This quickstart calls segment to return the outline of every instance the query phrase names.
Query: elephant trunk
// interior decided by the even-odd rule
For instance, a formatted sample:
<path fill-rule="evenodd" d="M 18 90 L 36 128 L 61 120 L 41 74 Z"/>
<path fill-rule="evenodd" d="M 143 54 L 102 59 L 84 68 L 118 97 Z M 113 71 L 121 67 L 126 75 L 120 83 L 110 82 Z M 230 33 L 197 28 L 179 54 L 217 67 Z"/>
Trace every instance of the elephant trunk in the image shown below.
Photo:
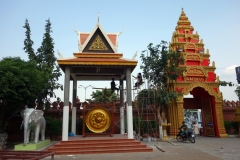
<path fill-rule="evenodd" d="M 29 136 L 30 132 L 29 123 L 29 116 L 26 116 L 24 119 L 24 141 L 23 146 L 24 146 L 29 143 Z"/>

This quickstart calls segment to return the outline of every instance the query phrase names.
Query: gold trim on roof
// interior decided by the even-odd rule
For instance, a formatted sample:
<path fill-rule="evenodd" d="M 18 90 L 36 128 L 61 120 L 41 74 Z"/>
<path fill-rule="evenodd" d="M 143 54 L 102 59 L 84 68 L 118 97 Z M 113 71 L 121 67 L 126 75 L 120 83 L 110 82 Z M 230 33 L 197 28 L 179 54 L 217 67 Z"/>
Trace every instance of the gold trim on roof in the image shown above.
<path fill-rule="evenodd" d="M 117 59 L 122 58 L 123 54 L 117 53 L 92 53 L 86 52 L 88 53 L 76 53 L 72 54 L 75 56 L 73 57 L 82 58 L 115 58 Z"/>
<path fill-rule="evenodd" d="M 102 40 L 99 35 L 98 35 L 91 45 L 89 49 L 89 50 L 100 51 L 107 51 L 108 49 Z"/>
<path fill-rule="evenodd" d="M 114 65 L 121 66 L 125 65 L 130 66 L 137 66 L 137 62 L 81 62 L 75 61 L 77 62 L 72 62 L 66 61 L 68 62 L 64 61 L 66 62 L 62 61 L 58 61 L 58 65 Z"/>

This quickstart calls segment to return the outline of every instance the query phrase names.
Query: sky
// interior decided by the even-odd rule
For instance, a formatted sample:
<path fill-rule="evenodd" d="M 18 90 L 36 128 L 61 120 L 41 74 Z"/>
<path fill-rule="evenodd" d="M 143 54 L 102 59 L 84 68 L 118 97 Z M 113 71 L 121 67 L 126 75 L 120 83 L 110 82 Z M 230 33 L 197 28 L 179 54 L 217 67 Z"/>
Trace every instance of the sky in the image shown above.
<path fill-rule="evenodd" d="M 216 70 L 215 73 L 219 76 L 221 81 L 233 82 L 237 85 L 235 67 L 240 65 L 240 0 L 203 0 L 199 1 L 179 0 L 115 0 L 73 0 L 69 1 L 65 0 L 21 0 L 0 0 L 0 60 L 5 57 L 20 57 L 25 60 L 28 60 L 28 55 L 23 51 L 25 35 L 25 30 L 23 27 L 26 19 L 28 19 L 31 29 L 31 38 L 34 42 L 34 49 L 35 51 L 40 47 L 45 29 L 46 20 L 51 19 L 53 33 L 51 35 L 54 40 L 54 47 L 55 55 L 58 59 L 57 49 L 66 58 L 73 57 L 73 53 L 78 51 L 78 39 L 76 34 L 73 30 L 73 27 L 80 32 L 91 32 L 97 23 L 99 14 L 100 23 L 106 33 L 113 33 L 120 32 L 124 28 L 123 33 L 119 36 L 118 43 L 118 52 L 123 54 L 124 58 L 132 58 L 134 54 L 138 51 L 137 57 L 138 61 L 138 65 L 132 73 L 134 75 L 141 71 L 140 66 L 141 62 L 140 55 L 143 50 L 146 50 L 149 43 L 158 44 L 163 40 L 170 42 L 182 9 L 183 8 L 194 29 L 194 34 L 197 30 L 201 40 L 203 39 L 205 51 L 208 48 L 210 52 L 210 64 L 215 61 Z M 238 98 L 234 92 L 236 86 L 231 87 L 220 87 L 220 91 L 223 93 L 223 99 L 236 101 Z M 78 87 L 77 94 L 81 101 L 87 98 L 91 98 L 90 94 L 95 90 L 90 87 L 84 89 L 84 87 Z M 78 82 L 77 85 L 87 86 L 91 85 L 98 88 L 102 88 L 109 87 L 110 82 L 93 82 L 88 81 L 84 82 Z M 55 91 L 57 97 L 59 97 L 63 100 L 63 91 Z M 64 85 L 64 72 L 58 82 Z M 70 92 L 70 101 L 72 101 L 72 93 Z"/>

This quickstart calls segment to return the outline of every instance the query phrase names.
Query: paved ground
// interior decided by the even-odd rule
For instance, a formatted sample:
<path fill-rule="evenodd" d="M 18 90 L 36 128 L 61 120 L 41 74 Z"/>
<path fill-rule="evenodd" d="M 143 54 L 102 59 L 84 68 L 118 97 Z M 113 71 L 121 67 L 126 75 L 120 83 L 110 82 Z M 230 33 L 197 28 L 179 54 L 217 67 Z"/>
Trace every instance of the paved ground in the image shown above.
<path fill-rule="evenodd" d="M 118 154 L 120 153 L 108 154 L 97 154 L 69 155 L 63 156 L 55 155 L 55 160 L 70 160 L 74 159 L 89 160 L 94 160 L 98 159 L 103 160 L 129 160 L 127 159 L 136 160 L 134 159 L 141 160 L 170 160 L 174 159 L 181 160 L 189 160 L 187 159 L 196 160 L 240 160 L 240 138 L 217 138 L 203 137 L 199 137 L 196 141 L 196 143 L 192 143 L 188 142 L 187 143 L 179 142 L 174 139 L 169 140 L 169 142 L 147 142 L 147 140 L 142 141 L 149 146 L 153 148 L 153 152 L 139 153 L 124 153 Z M 160 149 L 166 152 L 163 152 L 156 148 L 157 145 Z M 43 160 L 49 160 L 50 158 L 49 156 Z"/>
<path fill-rule="evenodd" d="M 175 139 L 172 139 L 167 142 L 147 142 L 147 140 L 144 140 L 143 143 L 146 143 L 148 146 L 153 148 L 153 152 L 137 153 L 129 153 L 97 154 L 93 154 L 71 155 L 62 156 L 56 155 L 54 156 L 56 160 L 71 160 L 75 159 L 88 160 L 97 160 L 95 159 L 104 160 L 129 160 L 129 159 L 133 160 L 137 159 L 138 160 L 170 160 L 174 159 L 181 160 L 189 160 L 187 159 L 196 160 L 240 160 L 240 138 L 219 138 L 203 137 L 199 137 L 196 141 L 196 143 L 192 143 L 188 142 L 187 143 L 179 142 Z M 49 160 L 52 158 L 48 157 L 42 160 Z M 156 148 L 157 145 L 162 151 Z M 52 142 L 52 146 L 55 142 Z"/>

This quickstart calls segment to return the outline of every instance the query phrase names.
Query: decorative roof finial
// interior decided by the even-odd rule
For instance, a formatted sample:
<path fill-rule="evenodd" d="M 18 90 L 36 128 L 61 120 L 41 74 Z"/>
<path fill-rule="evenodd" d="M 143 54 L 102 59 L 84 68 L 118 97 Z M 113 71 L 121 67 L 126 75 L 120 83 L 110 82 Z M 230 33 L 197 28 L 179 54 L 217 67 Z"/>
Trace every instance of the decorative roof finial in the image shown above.
<path fill-rule="evenodd" d="M 118 33 L 118 36 L 122 34 L 124 30 L 124 27 L 123 27 L 121 32 Z"/>
<path fill-rule="evenodd" d="M 98 24 L 100 20 L 100 16 L 98 11 Z"/>
<path fill-rule="evenodd" d="M 185 16 L 184 9 L 182 8 L 181 16 Z"/>

